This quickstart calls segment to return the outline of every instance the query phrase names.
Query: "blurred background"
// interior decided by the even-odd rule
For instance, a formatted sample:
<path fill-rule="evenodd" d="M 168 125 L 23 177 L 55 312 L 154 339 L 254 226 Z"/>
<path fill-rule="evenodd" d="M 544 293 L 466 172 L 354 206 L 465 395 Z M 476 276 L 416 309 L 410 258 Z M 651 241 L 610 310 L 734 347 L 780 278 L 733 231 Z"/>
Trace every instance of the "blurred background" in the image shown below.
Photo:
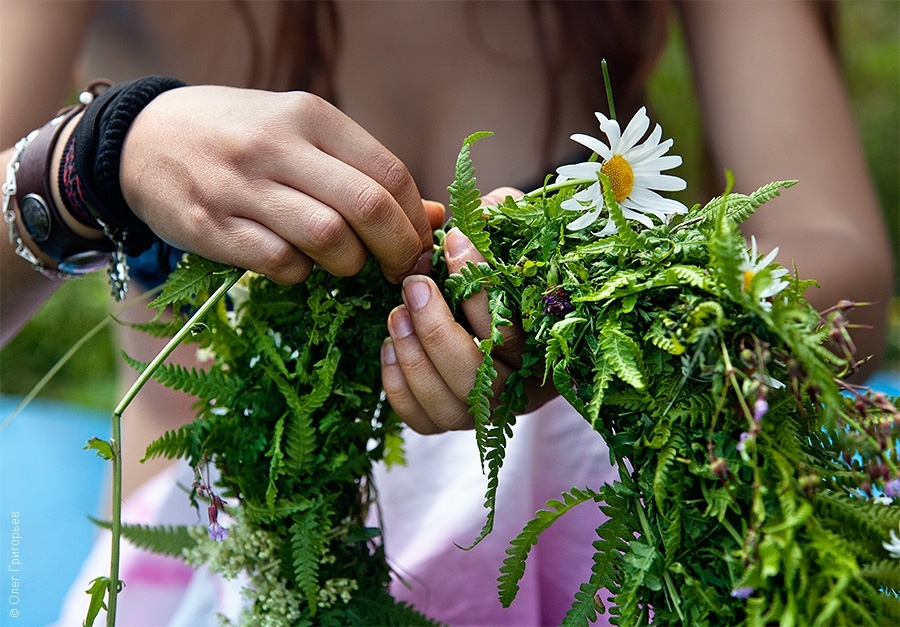
<path fill-rule="evenodd" d="M 20 625 L 43 625 L 56 619 L 60 600 L 91 546 L 95 530 L 85 516 L 99 512 L 107 466 L 91 452 L 79 450 L 90 437 L 109 438 L 109 414 L 117 402 L 116 370 L 119 357 L 115 345 L 113 323 L 97 328 L 115 310 L 103 272 L 84 279 L 64 284 L 33 320 L 0 353 L 0 507 L 3 517 L 0 522 L 6 529 L 9 512 L 18 512 L 27 535 L 24 580 L 33 586 L 22 598 Z M 838 42 L 846 79 L 867 158 L 896 251 L 900 250 L 900 2 L 893 0 L 874 1 L 842 0 L 838 4 Z M 674 23 L 672 37 L 650 86 L 650 104 L 655 118 L 675 141 L 675 152 L 685 158 L 678 174 L 688 181 L 688 189 L 696 189 L 708 165 L 702 149 L 702 130 L 681 34 Z M 885 363 L 879 382 L 887 392 L 900 395 L 900 289 L 896 289 L 892 305 L 892 325 Z M 96 331 L 43 387 L 36 401 L 14 420 L 8 420 L 21 401 L 61 358 L 92 331 Z M 9 542 L 0 542 L 0 563 L 9 563 Z M 448 164 L 448 183 L 452 177 L 452 164 Z M 0 613 L 0 626 L 8 616 Z M 689 206 L 695 199 L 684 197 Z"/>
<path fill-rule="evenodd" d="M 895 251 L 900 250 L 900 83 L 900 3 L 892 0 L 874 1 L 844 0 L 839 3 L 838 35 L 845 75 L 868 161 L 888 224 Z M 0 394 L 16 396 L 25 395 L 75 343 L 108 314 L 111 304 L 104 276 L 100 273 L 62 287 L 23 331 L 0 352 Z M 692 92 L 687 56 L 676 24 L 668 47 L 651 83 L 650 98 L 655 117 L 675 140 L 675 151 L 685 159 L 678 173 L 688 181 L 688 190 L 695 188 L 707 166 L 702 147 L 702 133 L 696 100 Z M 116 404 L 115 365 L 118 357 L 110 327 L 96 333 L 42 390 L 41 397 L 68 401 L 108 411 Z M 894 296 L 893 327 L 885 369 L 900 370 L 900 293 L 899 289 Z"/>

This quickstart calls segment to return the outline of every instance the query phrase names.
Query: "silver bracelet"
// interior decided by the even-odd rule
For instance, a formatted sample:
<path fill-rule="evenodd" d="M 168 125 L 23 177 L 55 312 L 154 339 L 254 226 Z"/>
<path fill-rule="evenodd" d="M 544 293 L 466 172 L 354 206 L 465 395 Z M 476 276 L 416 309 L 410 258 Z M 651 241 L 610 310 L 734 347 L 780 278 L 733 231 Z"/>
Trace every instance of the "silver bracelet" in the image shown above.
<path fill-rule="evenodd" d="M 29 171 L 28 183 L 22 182 L 25 188 L 21 189 L 17 177 L 20 173 L 26 149 L 34 142 L 41 132 L 53 132 L 49 145 L 45 137 L 40 147 L 41 155 L 46 152 L 47 163 L 61 125 L 91 101 L 93 94 L 89 91 L 80 95 L 81 104 L 59 115 L 42 128 L 33 131 L 16 143 L 14 153 L 6 168 L 6 178 L 2 188 L 2 214 L 8 228 L 10 243 L 16 246 L 16 254 L 30 263 L 34 269 L 53 280 L 69 279 L 107 267 L 113 296 L 122 301 L 128 291 L 129 269 L 124 249 L 126 231 L 115 231 L 98 219 L 97 223 L 110 243 L 95 250 L 77 248 L 79 237 L 66 226 L 50 195 L 49 186 L 46 180 L 46 163 L 35 164 L 33 156 L 24 158 L 30 168 L 37 168 L 36 172 Z M 20 232 L 19 221 L 40 249 L 40 243 L 55 244 L 54 252 L 46 251 L 51 258 L 61 255 L 55 268 L 48 268 L 25 243 Z M 24 194 L 24 199 L 19 199 L 19 204 L 26 203 L 29 218 L 25 216 L 26 206 L 19 206 L 19 217 L 11 206 L 11 199 L 20 193 Z M 67 238 L 64 246 L 60 244 L 60 237 Z M 49 236 L 53 233 L 57 233 L 55 241 Z M 71 250 L 74 239 L 76 248 Z M 39 181 L 43 181 L 43 187 L 39 187 Z"/>
<path fill-rule="evenodd" d="M 17 191 L 16 175 L 18 171 L 21 155 L 37 134 L 39 130 L 34 130 L 15 144 L 15 151 L 6 168 L 6 177 L 2 187 L 2 208 L 3 218 L 8 228 L 9 241 L 16 246 L 15 253 L 30 263 L 34 269 L 51 279 L 56 280 L 68 279 L 78 276 L 56 268 L 47 268 L 43 263 L 27 246 L 19 233 L 16 223 L 16 216 L 11 206 L 11 198 L 15 196 Z"/>

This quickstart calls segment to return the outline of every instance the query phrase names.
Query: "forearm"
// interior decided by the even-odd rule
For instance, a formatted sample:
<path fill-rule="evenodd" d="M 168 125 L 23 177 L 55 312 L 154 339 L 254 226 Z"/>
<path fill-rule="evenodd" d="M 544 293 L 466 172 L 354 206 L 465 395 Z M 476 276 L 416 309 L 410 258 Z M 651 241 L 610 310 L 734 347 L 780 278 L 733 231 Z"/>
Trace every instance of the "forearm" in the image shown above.
<path fill-rule="evenodd" d="M 686 2 L 681 7 L 710 146 L 719 169 L 735 172 L 737 191 L 746 192 L 773 180 L 792 178 L 800 183 L 760 209 L 745 225 L 745 235 L 755 235 L 763 252 L 780 247 L 777 261 L 789 269 L 795 263 L 801 278 L 816 278 L 822 289 L 810 289 L 806 296 L 820 311 L 842 299 L 875 303 L 851 313 L 851 322 L 870 325 L 874 329 L 853 331 L 859 357 L 882 354 L 886 329 L 886 312 L 893 288 L 893 261 L 880 208 L 869 176 L 838 67 L 812 3 L 775 2 Z"/>

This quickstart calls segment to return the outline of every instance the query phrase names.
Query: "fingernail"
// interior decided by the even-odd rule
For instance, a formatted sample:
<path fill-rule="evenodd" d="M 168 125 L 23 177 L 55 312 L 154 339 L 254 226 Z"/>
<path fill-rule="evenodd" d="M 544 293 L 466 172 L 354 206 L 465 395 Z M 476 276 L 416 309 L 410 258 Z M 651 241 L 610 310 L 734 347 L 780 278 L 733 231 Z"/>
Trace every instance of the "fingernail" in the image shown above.
<path fill-rule="evenodd" d="M 415 311 L 420 309 L 426 305 L 430 297 L 430 287 L 427 283 L 425 278 L 419 275 L 413 275 L 406 278 L 403 283 L 403 289 L 404 301 L 410 309 Z"/>
<path fill-rule="evenodd" d="M 414 331 L 409 314 L 405 307 L 401 306 L 394 309 L 389 316 L 389 324 L 392 335 L 399 339 L 411 335 Z"/>
<path fill-rule="evenodd" d="M 469 240 L 456 227 L 447 233 L 444 243 L 446 257 L 452 259 L 458 257 L 467 251 L 469 247 Z"/>
<path fill-rule="evenodd" d="M 381 352 L 381 358 L 383 363 L 387 365 L 392 365 L 397 363 L 397 359 L 392 340 L 390 338 L 386 338 L 382 345 Z"/>

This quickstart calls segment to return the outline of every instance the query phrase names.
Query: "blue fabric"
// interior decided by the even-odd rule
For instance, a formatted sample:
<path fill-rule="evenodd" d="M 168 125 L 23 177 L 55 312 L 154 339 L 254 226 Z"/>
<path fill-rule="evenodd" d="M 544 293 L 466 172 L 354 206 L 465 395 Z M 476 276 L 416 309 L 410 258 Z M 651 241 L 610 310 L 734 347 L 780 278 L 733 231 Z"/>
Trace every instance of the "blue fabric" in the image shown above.
<path fill-rule="evenodd" d="M 99 517 L 101 499 L 105 493 L 108 465 L 91 450 L 82 450 L 87 440 L 93 437 L 109 439 L 110 419 L 108 414 L 60 402 L 35 400 L 0 433 L 0 596 L 0 625 L 31 627 L 51 623 L 57 619 L 64 596 L 87 556 L 96 536 L 96 529 L 86 516 Z M 0 425 L 7 420 L 19 403 L 19 398 L 2 397 L 0 401 Z"/>
<path fill-rule="evenodd" d="M 147 291 L 163 284 L 169 275 L 176 267 L 185 253 L 181 250 L 158 239 L 149 248 L 138 256 L 129 256 L 128 261 L 131 277 Z"/>

